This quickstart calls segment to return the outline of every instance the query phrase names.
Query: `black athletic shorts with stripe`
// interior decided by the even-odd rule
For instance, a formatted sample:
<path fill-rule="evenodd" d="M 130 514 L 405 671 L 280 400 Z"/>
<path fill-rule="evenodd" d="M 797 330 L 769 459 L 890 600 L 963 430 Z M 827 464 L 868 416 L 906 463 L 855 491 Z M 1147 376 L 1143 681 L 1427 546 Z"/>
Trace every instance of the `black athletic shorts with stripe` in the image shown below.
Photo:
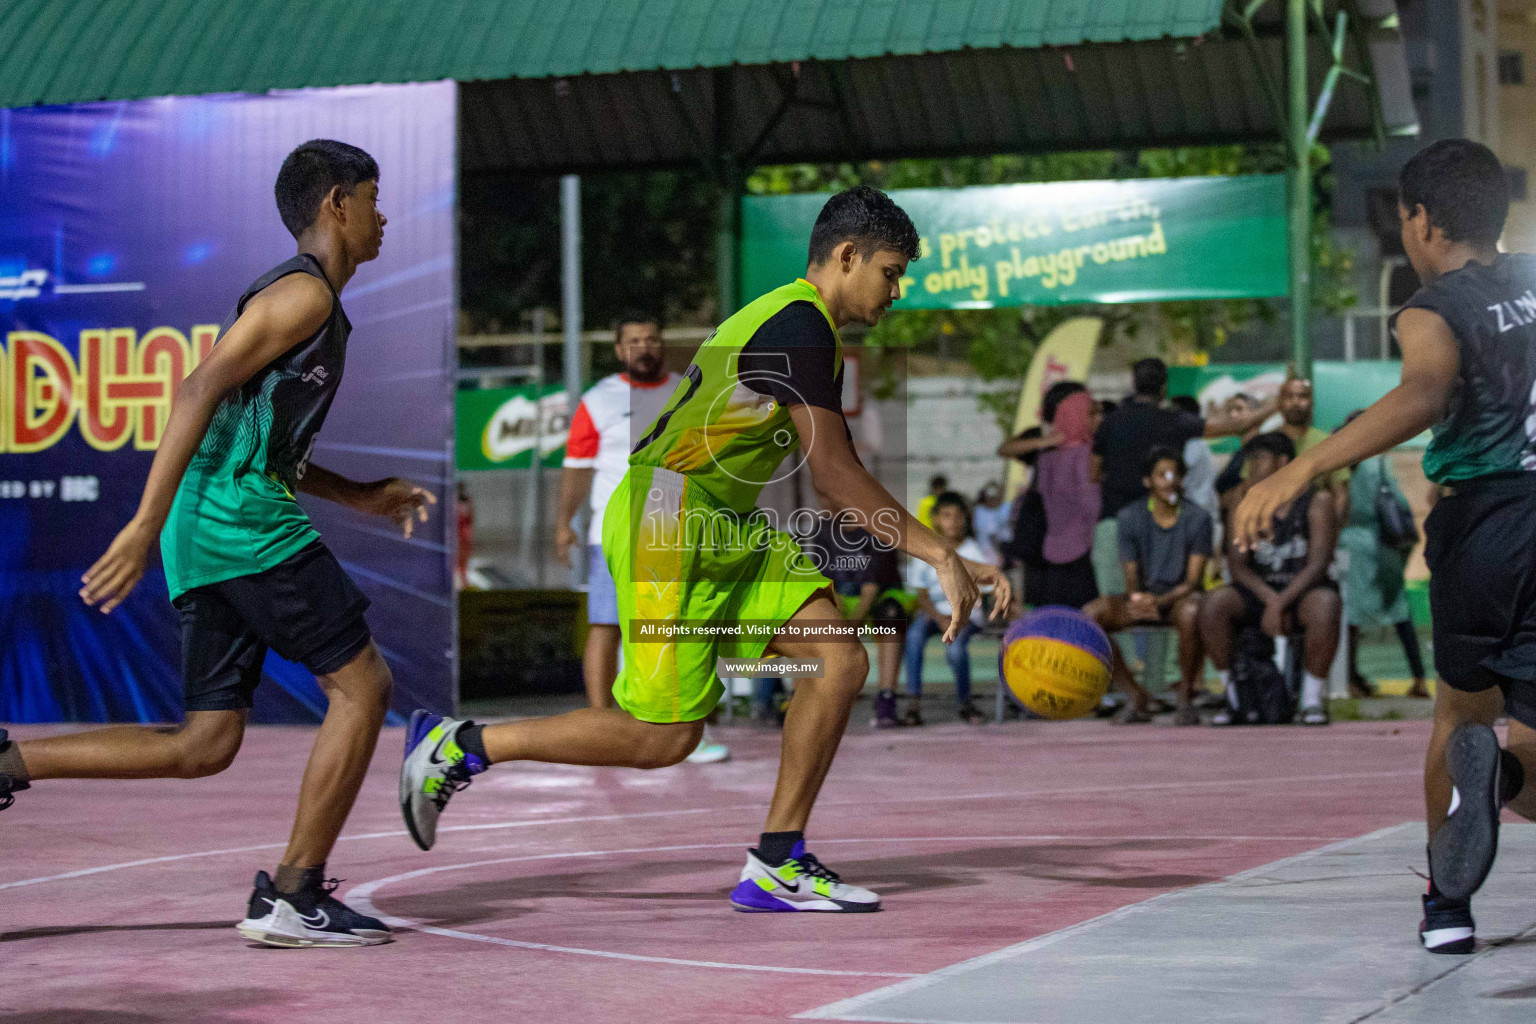
<path fill-rule="evenodd" d="M 1431 573 L 1429 588 L 1436 670 L 1444 683 L 1461 691 L 1479 692 L 1498 685 L 1504 693 L 1508 716 L 1536 729 L 1536 473 L 1521 472 L 1487 477 L 1454 485 L 1455 493 L 1438 501 L 1426 522 L 1426 561 Z"/>
<path fill-rule="evenodd" d="M 187 711 L 249 709 L 261 678 L 264 659 L 269 648 L 287 660 L 301 664 L 319 677 L 343 668 L 369 645 L 371 636 L 363 616 L 370 603 L 323 544 L 318 539 L 269 570 L 190 589 L 173 600 L 181 619 L 183 670 Z"/>

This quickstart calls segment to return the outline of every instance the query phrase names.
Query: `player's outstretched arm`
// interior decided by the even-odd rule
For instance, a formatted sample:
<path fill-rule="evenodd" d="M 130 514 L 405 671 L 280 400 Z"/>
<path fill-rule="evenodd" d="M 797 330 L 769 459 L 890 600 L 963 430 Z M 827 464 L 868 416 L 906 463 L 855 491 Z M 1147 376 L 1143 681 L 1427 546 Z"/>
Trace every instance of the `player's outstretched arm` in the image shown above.
<path fill-rule="evenodd" d="M 1459 369 L 1459 352 L 1452 330 L 1441 316 L 1425 309 L 1409 308 L 1398 315 L 1397 335 L 1403 355 L 1401 383 L 1368 408 L 1352 422 L 1295 459 L 1267 479 L 1253 486 L 1232 515 L 1232 538 L 1244 550 L 1269 532 L 1275 510 L 1301 493 L 1313 479 L 1383 453 L 1423 432 L 1443 418 Z"/>
<path fill-rule="evenodd" d="M 850 511 L 859 515 L 859 524 L 884 542 L 933 566 L 952 608 L 951 621 L 942 638 L 947 643 L 956 639 L 979 598 L 979 585 L 994 587 L 994 618 L 1002 616 L 1011 603 L 1011 586 L 997 567 L 960 558 L 951 546 L 912 515 L 861 465 L 847 437 L 845 421 L 837 411 L 803 404 L 792 404 L 788 409 L 798 432 L 813 481 L 823 506 L 833 512 Z"/>
<path fill-rule="evenodd" d="M 330 316 L 334 297 L 325 283 L 308 274 L 296 273 L 278 280 L 249 301 L 234 325 L 178 389 L 162 439 L 156 452 L 137 511 L 99 560 L 83 575 L 80 596 L 87 603 L 108 614 L 125 599 L 142 576 L 151 546 L 156 540 L 168 516 L 177 489 L 219 403 L 277 357 L 314 334 Z"/>
<path fill-rule="evenodd" d="M 411 538 L 415 522 L 425 523 L 428 519 L 428 506 L 437 504 L 437 500 L 431 492 L 409 481 L 394 477 L 368 482 L 357 482 L 314 464 L 309 464 L 298 482 L 299 490 L 346 506 L 364 513 L 391 519 L 400 527 L 405 538 Z"/>

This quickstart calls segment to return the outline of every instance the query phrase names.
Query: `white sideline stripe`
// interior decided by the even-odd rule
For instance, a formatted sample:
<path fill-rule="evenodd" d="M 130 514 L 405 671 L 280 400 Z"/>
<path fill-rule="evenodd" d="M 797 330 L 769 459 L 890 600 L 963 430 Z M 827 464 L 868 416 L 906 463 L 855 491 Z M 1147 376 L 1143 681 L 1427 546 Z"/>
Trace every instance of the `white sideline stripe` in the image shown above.
<path fill-rule="evenodd" d="M 1421 774 L 1419 769 L 1406 770 L 1272 777 L 1257 779 L 1228 779 L 1157 783 L 1108 785 L 1095 787 L 1060 787 L 1034 790 L 1020 789 L 967 794 L 898 797 L 869 800 L 821 801 L 818 806 L 863 806 L 996 799 L 1016 799 L 1173 790 L 1184 792 L 1210 789 L 1319 783 L 1414 776 Z M 743 810 L 758 811 L 764 806 L 762 801 L 746 804 L 698 808 L 522 820 L 442 827 L 438 833 L 482 831 L 567 824 L 709 814 Z M 286 841 L 154 857 L 79 869 L 52 875 L 0 883 L 0 890 L 67 880 L 112 871 L 199 858 L 285 848 Z M 410 834 L 404 829 L 340 836 L 338 842 L 400 837 Z"/>
<path fill-rule="evenodd" d="M 1201 892 L 1260 876 L 1281 867 L 1331 853 L 1417 826 L 1417 822 L 1404 822 L 1287 857 L 1230 876 L 1219 881 L 1164 893 L 1141 902 L 1124 906 L 1071 926 L 901 982 L 797 1014 L 794 1019 L 882 1022 L 886 1024 L 970 1024 L 974 1022 L 924 1020 L 857 1015 L 865 1006 L 882 999 L 923 989 L 937 982 L 960 976 L 990 965 L 1014 959 L 1082 932 L 1122 920 L 1156 906 L 1184 899 Z"/>
<path fill-rule="evenodd" d="M 357 885 L 347 892 L 344 900 L 365 914 L 380 918 L 389 926 L 453 938 L 528 949 L 671 965 L 766 972 L 852 977 L 872 977 L 914 979 L 922 976 L 907 972 L 852 971 L 742 964 L 647 956 L 510 939 L 435 926 L 383 913 L 372 903 L 375 892 L 388 885 L 438 873 L 520 862 L 601 857 L 615 855 L 713 849 L 740 849 L 740 843 L 713 843 L 583 851 L 513 856 L 419 869 Z M 1057 841 L 1073 839 L 1098 839 L 1106 841 L 1165 839 L 1276 840 L 1309 841 L 1317 837 L 1233 836 L 1112 836 L 1086 837 L 1034 834 L 1012 835 L 817 839 L 818 846 L 842 844 L 1004 841 Z"/>

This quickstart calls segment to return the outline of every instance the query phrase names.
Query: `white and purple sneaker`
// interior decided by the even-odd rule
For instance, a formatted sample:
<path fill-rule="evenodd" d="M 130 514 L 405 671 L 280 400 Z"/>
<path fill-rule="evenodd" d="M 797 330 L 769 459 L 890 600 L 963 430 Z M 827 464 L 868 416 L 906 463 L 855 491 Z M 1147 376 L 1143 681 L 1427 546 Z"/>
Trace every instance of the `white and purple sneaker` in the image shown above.
<path fill-rule="evenodd" d="M 490 765 L 481 758 L 462 749 L 455 739 L 461 727 L 473 723 L 430 714 L 422 709 L 412 713 L 406 733 L 405 754 L 399 781 L 399 794 L 402 813 L 411 836 L 422 850 L 430 850 L 434 844 L 438 818 L 453 794 L 467 787 L 473 776 L 486 770 Z"/>
<path fill-rule="evenodd" d="M 806 852 L 802 840 L 794 846 L 790 858 L 780 865 L 769 865 L 760 858 L 755 850 L 750 850 L 738 884 L 731 893 L 731 903 L 736 910 L 744 912 L 827 912 L 860 913 L 879 911 L 880 898 L 872 891 L 843 883 L 837 874 L 821 864 L 815 855 Z"/>

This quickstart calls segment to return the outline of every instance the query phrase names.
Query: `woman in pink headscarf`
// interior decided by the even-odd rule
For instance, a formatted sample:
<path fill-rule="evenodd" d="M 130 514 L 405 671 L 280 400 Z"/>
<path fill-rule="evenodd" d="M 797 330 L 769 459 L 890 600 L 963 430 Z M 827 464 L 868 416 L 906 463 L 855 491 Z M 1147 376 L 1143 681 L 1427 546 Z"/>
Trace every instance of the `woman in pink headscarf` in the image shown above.
<path fill-rule="evenodd" d="M 1044 566 L 1030 570 L 1029 600 L 1036 605 L 1063 605 L 1080 608 L 1099 597 L 1091 559 L 1094 532 L 1101 510 L 1101 492 L 1092 453 L 1092 440 L 1101 416 L 1098 404 L 1086 390 L 1071 395 L 1058 404 L 1052 426 L 1057 445 L 1039 455 L 1034 486 L 1040 492 L 1046 515 L 1046 532 L 1043 546 Z"/>

